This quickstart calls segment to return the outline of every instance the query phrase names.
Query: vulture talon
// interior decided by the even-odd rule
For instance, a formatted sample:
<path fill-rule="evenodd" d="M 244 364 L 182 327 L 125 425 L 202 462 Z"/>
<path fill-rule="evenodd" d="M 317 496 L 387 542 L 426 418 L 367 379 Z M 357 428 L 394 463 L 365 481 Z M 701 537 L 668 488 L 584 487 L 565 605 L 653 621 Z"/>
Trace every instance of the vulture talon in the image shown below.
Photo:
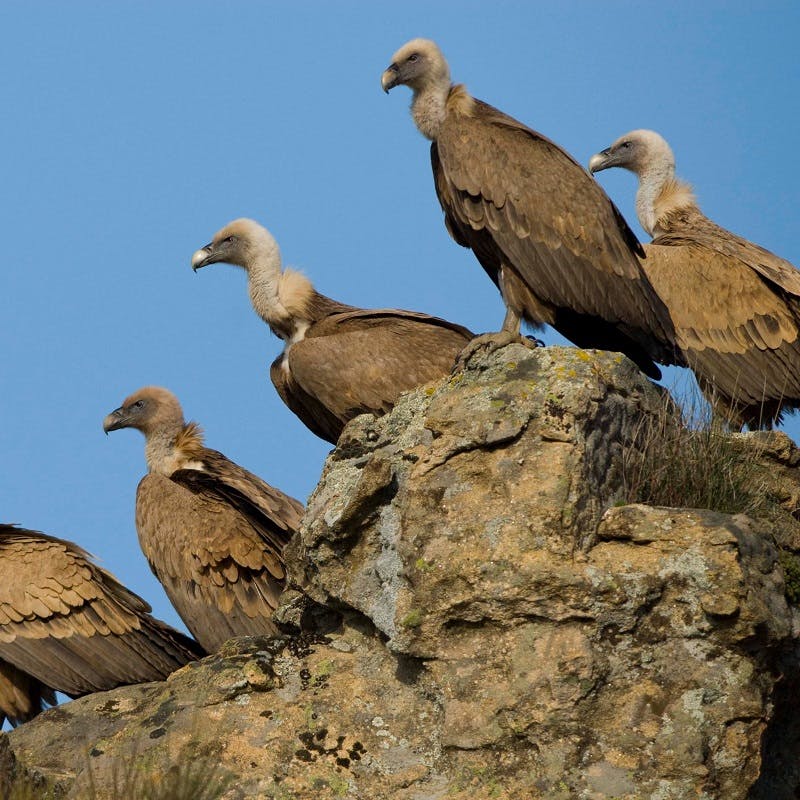
<path fill-rule="evenodd" d="M 545 345 L 541 341 L 533 337 L 526 336 L 504 330 L 482 334 L 473 338 L 459 354 L 452 369 L 451 374 L 464 371 L 472 360 L 477 357 L 485 358 L 505 347 L 512 344 L 520 344 L 529 349 L 535 349 Z"/>

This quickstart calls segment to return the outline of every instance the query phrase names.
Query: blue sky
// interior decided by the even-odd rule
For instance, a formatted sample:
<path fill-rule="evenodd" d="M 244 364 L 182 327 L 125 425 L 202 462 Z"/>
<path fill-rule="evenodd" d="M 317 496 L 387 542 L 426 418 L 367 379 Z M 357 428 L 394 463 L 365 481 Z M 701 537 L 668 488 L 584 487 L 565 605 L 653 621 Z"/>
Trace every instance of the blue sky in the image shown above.
<path fill-rule="evenodd" d="M 800 264 L 797 236 L 800 66 L 800 4 L 585 2 L 224 3 L 9 2 L 0 5 L 3 132 L 0 226 L 3 238 L 0 391 L 0 518 L 80 542 L 170 623 L 181 624 L 139 551 L 134 524 L 135 489 L 144 469 L 143 438 L 134 431 L 102 435 L 101 419 L 132 391 L 147 383 L 168 386 L 207 433 L 207 443 L 302 501 L 314 489 L 329 446 L 309 433 L 279 401 L 267 373 L 281 345 L 249 308 L 244 273 L 222 264 L 193 275 L 188 259 L 223 224 L 243 214 L 264 222 L 281 244 L 285 262 L 306 272 L 320 291 L 353 305 L 417 309 L 444 316 L 479 331 L 498 330 L 504 313 L 500 297 L 470 252 L 452 242 L 444 229 L 430 174 L 428 147 L 409 119 L 407 89 L 384 96 L 378 79 L 395 49 L 414 36 L 434 38 L 448 58 L 454 81 L 560 143 L 581 162 L 633 127 L 655 128 L 673 144 L 680 175 L 693 183 L 702 207 L 717 222 Z M 633 211 L 634 175 L 614 170 L 599 179 L 643 239 Z M 786 429 L 797 440 L 800 424 L 792 421 Z"/>

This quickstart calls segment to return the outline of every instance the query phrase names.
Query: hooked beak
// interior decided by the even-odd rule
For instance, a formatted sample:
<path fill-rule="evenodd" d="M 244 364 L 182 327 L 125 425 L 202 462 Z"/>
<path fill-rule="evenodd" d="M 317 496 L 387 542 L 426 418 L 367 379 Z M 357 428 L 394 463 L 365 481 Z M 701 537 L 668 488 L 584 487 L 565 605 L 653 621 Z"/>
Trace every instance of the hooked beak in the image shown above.
<path fill-rule="evenodd" d="M 103 422 L 103 429 L 106 435 L 111 431 L 117 430 L 127 426 L 123 407 L 119 407 L 106 416 Z"/>
<path fill-rule="evenodd" d="M 389 91 L 400 83 L 399 67 L 396 63 L 392 63 L 383 73 L 381 77 L 381 85 L 385 93 L 389 94 Z"/>
<path fill-rule="evenodd" d="M 191 266 L 194 272 L 203 267 L 215 262 L 216 261 L 213 250 L 213 243 L 209 243 L 194 253 L 191 259 Z"/>
<path fill-rule="evenodd" d="M 606 149 L 592 156 L 589 162 L 589 171 L 593 174 L 613 166 L 610 157 L 610 148 L 606 148 Z"/>

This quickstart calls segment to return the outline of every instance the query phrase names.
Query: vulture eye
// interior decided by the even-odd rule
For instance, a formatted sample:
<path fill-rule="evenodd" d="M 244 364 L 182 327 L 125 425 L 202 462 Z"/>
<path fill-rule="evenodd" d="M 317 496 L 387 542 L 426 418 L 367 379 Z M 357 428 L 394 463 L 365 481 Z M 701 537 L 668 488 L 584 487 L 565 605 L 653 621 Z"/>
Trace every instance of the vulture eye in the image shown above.
<path fill-rule="evenodd" d="M 236 236 L 230 235 L 222 240 L 222 243 L 230 243 L 234 241 L 235 237 Z"/>
<path fill-rule="evenodd" d="M 627 149 L 631 147 L 631 143 L 630 141 L 626 141 L 622 143 L 621 142 L 620 148 Z"/>
<path fill-rule="evenodd" d="M 140 400 L 135 402 L 132 406 L 132 408 L 139 409 L 143 407 L 144 405 L 144 400 Z"/>
<path fill-rule="evenodd" d="M 419 55 L 416 53 L 414 53 L 409 56 L 408 61 L 411 62 L 417 62 L 419 59 Z"/>

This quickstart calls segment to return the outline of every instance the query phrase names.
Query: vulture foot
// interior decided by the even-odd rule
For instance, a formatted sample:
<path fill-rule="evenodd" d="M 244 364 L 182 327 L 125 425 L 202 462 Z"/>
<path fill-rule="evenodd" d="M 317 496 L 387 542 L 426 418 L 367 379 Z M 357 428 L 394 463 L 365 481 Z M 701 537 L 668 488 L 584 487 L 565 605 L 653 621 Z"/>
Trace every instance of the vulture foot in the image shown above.
<path fill-rule="evenodd" d="M 544 346 L 544 342 L 534 337 L 502 330 L 498 332 L 487 333 L 477 336 L 470 341 L 457 357 L 451 374 L 464 370 L 470 360 L 478 354 L 489 355 L 510 344 L 521 344 L 530 349 Z"/>

